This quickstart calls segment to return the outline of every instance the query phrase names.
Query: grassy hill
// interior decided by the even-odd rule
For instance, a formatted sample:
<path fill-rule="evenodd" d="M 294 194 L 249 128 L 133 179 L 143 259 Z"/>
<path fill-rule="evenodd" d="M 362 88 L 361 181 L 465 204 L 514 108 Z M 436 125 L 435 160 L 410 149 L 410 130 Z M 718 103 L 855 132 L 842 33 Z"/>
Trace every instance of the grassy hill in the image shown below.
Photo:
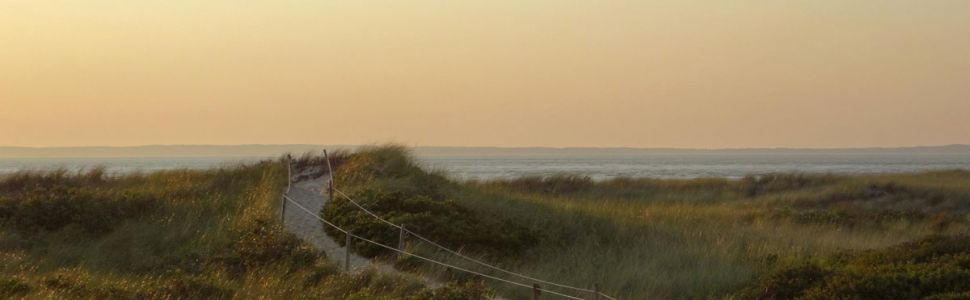
<path fill-rule="evenodd" d="M 920 280 L 899 280 L 884 284 L 909 287 L 919 292 L 899 295 L 925 296 L 970 291 L 970 281 L 960 281 L 970 269 L 965 260 L 970 250 L 966 236 L 970 231 L 970 171 L 953 171 L 903 175 L 853 176 L 781 174 L 752 177 L 741 180 L 711 179 L 678 180 L 620 179 L 598 182 L 583 177 L 565 176 L 474 182 L 453 182 L 441 174 L 425 171 L 410 157 L 405 147 L 371 147 L 341 159 L 336 174 L 337 186 L 378 214 L 464 253 L 534 277 L 586 288 L 599 283 L 608 294 L 625 299 L 664 298 L 788 298 L 804 295 L 867 297 L 866 289 L 845 289 L 827 285 L 807 286 L 777 280 L 778 276 L 809 264 L 824 265 L 825 277 L 804 279 L 831 280 L 833 285 L 850 285 L 873 280 L 857 268 L 872 268 L 892 272 L 913 271 L 906 276 Z M 323 211 L 323 216 L 391 245 L 397 242 L 396 231 L 355 209 L 350 203 L 337 199 Z M 911 268 L 902 261 L 858 258 L 870 263 L 834 263 L 857 257 L 881 257 L 879 250 L 905 257 L 922 245 L 940 245 L 947 251 L 919 253 L 933 264 Z M 443 259 L 451 257 L 412 240 L 413 250 Z M 496 283 L 494 287 L 509 295 L 525 298 L 529 291 Z M 427 266 L 421 270 L 451 279 L 462 276 Z M 937 265 L 949 267 L 944 275 L 929 272 Z M 389 254 L 370 248 L 366 253 L 375 257 Z M 415 268 L 412 261 L 399 262 L 400 266 Z M 474 264 L 455 264 L 479 270 Z M 787 290 L 790 294 L 778 294 L 774 290 Z"/>
<path fill-rule="evenodd" d="M 173 299 L 287 298 L 292 299 L 462 299 L 480 295 L 480 291 L 452 285 L 433 291 L 405 279 L 371 272 L 343 274 L 324 256 L 284 231 L 278 223 L 279 196 L 286 182 L 286 170 L 280 161 L 267 161 L 262 163 L 207 171 L 173 171 L 112 177 L 97 169 L 79 174 L 69 174 L 63 171 L 39 173 L 24 172 L 0 178 L 0 298 Z"/>
<path fill-rule="evenodd" d="M 571 175 L 476 182 L 457 182 L 440 173 L 427 171 L 403 147 L 382 145 L 334 155 L 336 186 L 381 216 L 462 253 L 529 276 L 579 287 L 601 286 L 605 293 L 623 299 L 689 298 L 742 299 L 916 298 L 957 299 L 970 297 L 970 171 L 952 171 L 896 175 L 853 176 L 780 174 L 733 180 L 711 178 L 687 180 L 626 179 L 599 181 Z M 434 291 L 408 279 L 374 272 L 344 274 L 325 256 L 282 230 L 278 222 L 279 196 L 286 182 L 284 164 L 278 160 L 205 171 L 174 171 L 109 177 L 97 169 L 72 175 L 66 172 L 20 173 L 0 178 L 0 298 L 154 298 L 471 299 L 485 297 L 491 288 L 510 299 L 528 298 L 531 291 L 445 269 L 357 242 L 354 247 L 359 254 L 393 262 L 397 268 L 441 279 L 449 284 Z M 358 235 L 397 246 L 399 231 L 370 217 L 344 199 L 333 199 L 320 214 Z M 529 280 L 508 276 L 459 259 L 410 236 L 404 244 L 408 250 L 458 266 L 531 284 Z M 318 157 L 303 157 L 298 167 L 323 163 Z M 590 295 L 559 289 L 584 298 Z M 344 236 L 332 231 L 339 242 Z"/>

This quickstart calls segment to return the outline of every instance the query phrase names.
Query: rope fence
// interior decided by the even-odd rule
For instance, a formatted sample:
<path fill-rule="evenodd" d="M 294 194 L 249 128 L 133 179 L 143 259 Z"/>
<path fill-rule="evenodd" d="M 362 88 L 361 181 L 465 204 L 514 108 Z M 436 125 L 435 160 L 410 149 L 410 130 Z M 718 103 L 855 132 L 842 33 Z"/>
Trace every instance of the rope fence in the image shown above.
<path fill-rule="evenodd" d="M 389 221 L 379 216 L 375 213 L 367 209 L 340 190 L 334 187 L 334 192 L 338 195 L 347 200 L 360 209 L 378 220 L 392 227 L 397 228 L 435 247 L 466 260 L 491 269 L 504 273 L 525 279 L 562 288 L 581 292 L 592 293 L 598 293 L 598 291 L 592 289 L 588 289 L 571 286 L 540 279 L 511 271 L 486 263 L 458 252 L 433 241 L 402 226 Z M 601 293 L 598 295 L 608 299 L 615 300 L 617 299 Z"/>
<path fill-rule="evenodd" d="M 284 199 L 296 206 L 301 210 L 313 216 L 325 224 L 355 239 L 366 242 L 373 245 L 393 251 L 397 253 L 421 259 L 425 261 L 456 270 L 465 272 L 485 278 L 494 280 L 534 290 L 534 286 L 481 273 L 456 266 L 429 258 L 410 252 L 386 245 L 354 234 L 330 222 L 319 216 L 289 197 L 284 195 Z M 582 298 L 547 290 L 542 291 L 569 299 L 584 300 Z"/>
<path fill-rule="evenodd" d="M 287 154 L 288 180 L 286 191 L 282 196 L 283 202 L 282 210 L 284 215 L 287 202 L 288 202 L 327 225 L 346 235 L 348 240 L 345 246 L 346 255 L 345 268 L 349 270 L 349 256 L 352 238 L 360 240 L 379 247 L 387 249 L 401 255 L 411 256 L 441 266 L 475 275 L 480 277 L 534 290 L 534 299 L 538 299 L 538 295 L 543 292 L 569 299 L 585 299 L 551 290 L 543 289 L 537 284 L 529 285 L 529 284 L 498 277 L 471 270 L 415 254 L 401 249 L 404 242 L 400 242 L 398 247 L 389 246 L 354 234 L 326 220 L 288 196 L 291 187 L 292 175 L 292 158 Z M 507 270 L 468 256 L 444 246 L 408 229 L 404 226 L 387 220 L 366 208 L 342 191 L 334 187 L 333 172 L 326 150 L 324 150 L 329 174 L 328 191 L 331 197 L 338 195 L 351 203 L 365 213 L 387 225 L 400 230 L 400 236 L 403 240 L 404 233 L 413 236 L 426 243 L 460 258 L 490 269 L 531 281 L 583 293 L 590 293 L 597 300 L 601 297 L 612 300 L 617 300 L 616 298 L 600 293 L 598 285 L 593 289 L 582 288 L 544 280 Z"/>

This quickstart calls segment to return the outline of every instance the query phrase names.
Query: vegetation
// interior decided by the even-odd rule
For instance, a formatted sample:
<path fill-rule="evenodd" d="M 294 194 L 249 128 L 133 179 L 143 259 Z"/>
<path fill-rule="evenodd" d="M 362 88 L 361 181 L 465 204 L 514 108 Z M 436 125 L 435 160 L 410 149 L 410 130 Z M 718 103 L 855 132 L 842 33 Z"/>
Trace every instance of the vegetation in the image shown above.
<path fill-rule="evenodd" d="M 620 179 L 596 181 L 580 176 L 533 177 L 479 182 L 457 182 L 438 172 L 426 172 L 402 146 L 383 146 L 331 154 L 337 188 L 388 220 L 463 253 L 529 276 L 579 287 L 601 286 L 604 292 L 619 299 L 686 298 L 778 299 L 886 298 L 964 299 L 970 296 L 970 171 L 945 171 L 916 174 L 858 176 L 771 174 L 735 180 L 706 178 L 688 180 Z M 343 274 L 322 254 L 282 230 L 277 220 L 280 191 L 285 187 L 285 170 L 278 160 L 205 171 L 177 171 L 111 176 L 98 169 L 76 174 L 65 172 L 23 172 L 0 178 L 0 298 L 310 298 L 339 299 L 485 299 L 493 290 L 510 299 L 527 298 L 530 291 L 434 266 L 358 242 L 353 247 L 362 255 L 395 261 L 397 267 L 449 282 L 434 290 L 406 278 L 373 271 Z M 320 215 L 358 234 L 392 246 L 397 245 L 399 231 L 363 213 L 343 198 L 330 201 Z M 531 284 L 528 280 L 498 273 L 455 258 L 412 237 L 404 239 L 408 250 L 466 268 Z M 320 172 L 325 161 L 308 154 L 294 161 L 308 174 Z M 554 289 L 583 297 L 591 296 L 568 290 Z M 340 242 L 344 235 L 330 232 Z"/>
<path fill-rule="evenodd" d="M 508 223 L 499 215 L 477 214 L 452 200 L 461 189 L 441 175 L 422 171 L 402 147 L 390 146 L 377 148 L 367 148 L 348 156 L 334 174 L 342 188 L 347 194 L 369 210 L 396 224 L 404 224 L 408 230 L 419 233 L 444 245 L 455 248 L 463 247 L 501 256 L 514 256 L 520 254 L 522 250 L 535 244 L 536 234 L 512 223 Z M 322 217 L 358 234 L 388 245 L 397 245 L 400 233 L 367 214 L 342 197 L 335 197 L 323 210 Z M 384 249 L 362 242 L 353 246 L 365 255 L 374 256 L 390 254 Z M 334 236 L 343 236 L 337 231 L 327 227 Z"/>
<path fill-rule="evenodd" d="M 785 296 L 749 292 L 756 286 L 772 284 L 817 298 L 838 295 L 866 297 L 864 291 L 854 295 L 845 289 L 869 279 L 850 276 L 846 270 L 900 268 L 921 281 L 901 281 L 896 284 L 930 292 L 917 295 L 951 296 L 966 292 L 965 286 L 943 283 L 960 278 L 969 269 L 963 258 L 947 254 L 927 266 L 892 265 L 815 264 L 853 255 L 872 256 L 864 251 L 909 251 L 905 243 L 930 243 L 943 239 L 965 250 L 970 246 L 962 236 L 970 233 L 970 171 L 952 171 L 897 175 L 849 176 L 793 174 L 772 174 L 735 180 L 706 178 L 687 180 L 633 179 L 625 178 L 601 181 L 570 175 L 475 182 L 455 182 L 438 173 L 423 171 L 402 147 L 369 147 L 349 156 L 336 173 L 338 187 L 380 215 L 470 255 L 531 276 L 580 287 L 600 284 L 608 294 L 621 298 L 789 298 Z M 352 208 L 350 204 L 338 199 L 322 214 L 361 234 L 394 246 L 397 242 L 397 231 Z M 502 293 L 516 297 L 527 296 L 520 288 L 494 284 Z M 412 240 L 412 250 L 444 259 L 449 256 L 434 252 Z M 805 273 L 781 284 L 770 279 L 786 272 Z M 841 283 L 847 288 L 813 286 L 818 281 Z M 954 272 L 938 274 L 929 271 L 945 265 Z M 365 248 L 363 254 L 381 256 L 383 252 Z M 488 271 L 471 263 L 465 267 Z"/>
<path fill-rule="evenodd" d="M 199 299 L 259 298 L 330 299 L 467 299 L 482 298 L 486 291 L 480 286 L 451 284 L 431 291 L 415 281 L 371 271 L 344 275 L 319 252 L 282 230 L 277 220 L 280 190 L 285 186 L 285 170 L 279 161 L 266 161 L 257 164 L 205 171 L 183 170 L 109 177 L 101 168 L 75 174 L 64 171 L 44 172 L 22 172 L 0 178 L 0 298 L 76 298 L 139 299 L 150 298 Z"/>
<path fill-rule="evenodd" d="M 796 265 L 786 266 L 767 275 L 755 285 L 744 290 L 740 295 L 744 298 L 773 299 L 834 299 L 839 298 L 868 299 L 966 299 L 970 294 L 970 236 L 933 236 L 886 249 L 864 251 L 856 254 L 836 255 L 825 260 L 802 262 Z"/>

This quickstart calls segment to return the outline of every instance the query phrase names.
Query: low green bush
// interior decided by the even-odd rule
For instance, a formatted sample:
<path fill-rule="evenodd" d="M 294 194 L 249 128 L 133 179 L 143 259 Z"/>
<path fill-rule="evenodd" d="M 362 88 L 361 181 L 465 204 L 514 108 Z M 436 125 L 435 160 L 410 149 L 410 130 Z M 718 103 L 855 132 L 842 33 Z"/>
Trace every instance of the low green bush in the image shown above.
<path fill-rule="evenodd" d="M 781 191 L 789 191 L 818 186 L 834 182 L 841 178 L 833 175 L 819 175 L 775 173 L 777 174 L 770 174 L 754 176 L 747 176 L 741 179 L 738 185 L 743 194 L 748 197 L 753 197 Z"/>
<path fill-rule="evenodd" d="M 214 280 L 202 276 L 179 273 L 180 274 L 168 276 L 153 293 L 155 297 L 174 299 L 231 299 L 235 293 L 224 285 Z"/>
<path fill-rule="evenodd" d="M 349 196 L 369 210 L 395 224 L 405 224 L 406 228 L 447 247 L 473 249 L 481 254 L 504 255 L 513 255 L 535 243 L 535 238 L 522 227 L 492 219 L 484 219 L 452 201 L 445 199 L 436 200 L 424 195 L 410 193 L 405 191 L 383 190 L 377 186 L 367 186 L 355 190 Z M 399 231 L 365 213 L 344 198 L 338 198 L 331 201 L 323 211 L 323 217 L 360 236 L 391 246 L 397 246 L 399 239 Z M 386 249 L 358 240 L 354 246 L 355 251 L 368 256 L 376 256 L 382 254 L 391 254 Z M 329 232 L 343 243 L 343 234 L 328 226 Z"/>
<path fill-rule="evenodd" d="M 766 275 L 756 284 L 742 291 L 739 296 L 748 299 L 916 299 L 926 297 L 947 298 L 970 292 L 970 236 L 935 236 L 889 248 L 837 255 L 821 261 L 805 262 L 783 268 Z"/>
<path fill-rule="evenodd" d="M 589 191 L 596 187 L 596 183 L 588 176 L 568 175 L 558 175 L 543 177 L 536 177 L 532 176 L 513 179 L 503 182 L 506 187 L 509 188 L 527 192 L 542 193 L 552 195 L 557 195 L 574 194 Z"/>
<path fill-rule="evenodd" d="M 31 291 L 32 287 L 26 282 L 23 279 L 15 277 L 8 277 L 6 278 L 0 278 L 0 297 L 5 298 L 13 298 L 25 295 Z"/>
<path fill-rule="evenodd" d="M 286 234 L 279 225 L 269 223 L 264 220 L 257 220 L 239 231 L 240 238 L 211 259 L 236 276 L 240 276 L 251 270 L 257 269 L 268 266 L 284 266 L 292 270 L 307 266 L 314 266 L 322 258 L 321 254 L 293 236 Z"/>
<path fill-rule="evenodd" d="M 440 288 L 433 290 L 425 290 L 409 298 L 409 300 L 479 300 L 492 299 L 493 293 L 480 281 L 467 281 L 462 284 L 454 282 L 449 282 Z"/>
<path fill-rule="evenodd" d="M 98 234 L 106 233 L 125 220 L 138 217 L 148 213 L 158 205 L 157 199 L 150 195 L 122 192 L 105 191 L 61 186 L 55 186 L 47 189 L 22 192 L 7 196 L 0 196 L 0 223 L 5 227 L 27 232 L 54 231 L 70 225 L 78 226 L 87 233 Z"/>
<path fill-rule="evenodd" d="M 535 234 L 524 227 L 502 221 L 503 217 L 479 215 L 449 199 L 460 195 L 456 185 L 440 175 L 423 171 L 413 160 L 404 148 L 395 146 L 366 148 L 351 155 L 336 172 L 335 181 L 354 200 L 381 217 L 395 224 L 405 224 L 407 229 L 453 249 L 463 248 L 482 255 L 513 256 L 536 243 Z M 322 212 L 322 217 L 358 235 L 393 247 L 398 245 L 399 231 L 365 213 L 343 197 L 336 197 L 329 201 Z M 355 251 L 367 256 L 375 256 L 391 254 L 388 250 L 358 240 L 354 246 Z M 330 235 L 343 244 L 345 234 L 325 225 Z"/>

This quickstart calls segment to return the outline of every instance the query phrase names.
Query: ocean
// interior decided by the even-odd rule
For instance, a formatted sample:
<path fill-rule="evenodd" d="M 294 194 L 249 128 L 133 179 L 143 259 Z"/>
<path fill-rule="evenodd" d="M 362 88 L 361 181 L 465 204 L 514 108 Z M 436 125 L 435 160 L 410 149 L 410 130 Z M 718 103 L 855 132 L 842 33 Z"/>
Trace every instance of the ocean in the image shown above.
<path fill-rule="evenodd" d="M 832 150 L 658 150 L 616 149 L 486 148 L 417 148 L 415 154 L 421 164 L 431 169 L 443 171 L 453 178 L 482 180 L 528 176 L 546 176 L 558 174 L 579 174 L 599 180 L 618 177 L 673 178 L 721 177 L 738 178 L 750 175 L 783 172 L 851 174 L 898 173 L 953 169 L 970 170 L 970 147 L 962 146 L 939 152 L 939 148 L 916 149 Z M 7 174 L 21 170 L 51 170 L 61 168 L 74 171 L 103 166 L 111 173 L 147 172 L 176 169 L 201 169 L 253 162 L 280 156 L 276 154 L 256 155 L 248 151 L 246 155 L 218 155 L 165 157 L 151 156 L 99 157 L 0 157 L 0 174 Z"/>

